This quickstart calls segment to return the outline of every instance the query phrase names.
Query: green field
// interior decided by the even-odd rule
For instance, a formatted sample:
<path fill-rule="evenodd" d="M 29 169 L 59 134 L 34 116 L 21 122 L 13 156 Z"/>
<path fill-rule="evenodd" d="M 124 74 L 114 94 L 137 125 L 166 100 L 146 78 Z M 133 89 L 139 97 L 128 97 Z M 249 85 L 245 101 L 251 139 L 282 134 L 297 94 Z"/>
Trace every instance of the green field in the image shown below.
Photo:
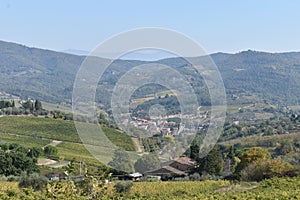
<path fill-rule="evenodd" d="M 79 162 L 80 161 L 90 165 L 93 165 L 98 166 L 103 164 L 92 155 L 89 152 L 85 147 L 83 144 L 78 144 L 66 142 L 63 142 L 58 145 L 57 146 L 58 151 L 58 155 L 65 160 L 72 160 L 74 157 L 77 162 Z M 110 155 L 104 155 L 106 154 L 102 155 L 101 154 L 102 158 L 101 160 L 103 163 L 108 162 L 112 159 L 111 158 Z"/>
<path fill-rule="evenodd" d="M 47 118 L 35 117 L 22 117 L 10 116 L 0 117 L 0 133 L 8 133 L 13 134 L 30 136 L 35 138 L 40 137 L 44 138 L 77 143 L 82 143 L 79 137 L 73 121 L 69 121 L 58 119 Z M 102 127 L 102 129 L 109 140 L 114 144 L 119 147 L 129 151 L 135 151 L 135 146 L 133 142 L 129 136 L 121 132 L 111 128 Z M 89 140 L 85 140 L 85 143 L 95 145 L 103 146 L 107 145 L 99 140 L 94 140 L 98 138 L 96 135 L 96 138 L 90 137 Z M 93 128 L 93 124 L 83 123 L 79 123 L 85 126 L 85 130 L 88 134 L 89 129 Z"/>
<path fill-rule="evenodd" d="M 28 137 L 20 137 L 6 134 L 2 133 L 0 133 L 0 141 L 4 143 L 17 143 L 23 145 L 27 147 L 34 147 L 34 146 L 38 147 L 42 147 L 50 143 L 51 140 L 45 139 L 36 138 Z"/>
<path fill-rule="evenodd" d="M 97 137 L 93 138 L 93 137 L 88 138 L 85 142 L 91 144 L 86 146 L 88 146 L 90 150 L 96 150 L 101 153 L 97 154 L 97 159 L 92 155 L 90 153 L 81 142 L 76 130 L 74 123 L 72 121 L 68 121 L 57 119 L 33 117 L 26 117 L 6 116 L 0 118 L 0 143 L 17 143 L 29 147 L 37 146 L 42 147 L 49 144 L 55 139 L 63 142 L 57 145 L 58 155 L 62 160 L 70 160 L 74 158 L 79 162 L 80 161 L 90 165 L 94 165 L 98 166 L 104 163 L 108 163 L 111 159 L 112 155 L 111 151 L 107 151 L 107 144 Z M 129 151 L 135 151 L 135 145 L 129 136 L 117 130 L 110 128 L 102 127 L 102 129 L 109 140 L 115 145 Z M 87 124 L 82 123 L 88 132 L 91 127 L 91 124 Z"/>
<path fill-rule="evenodd" d="M 43 108 L 50 111 L 58 110 L 63 112 L 70 113 L 72 112 L 72 108 L 71 105 L 68 105 L 54 104 L 46 102 L 42 102 Z"/>
<path fill-rule="evenodd" d="M 62 159 L 67 160 L 71 160 L 75 157 L 76 161 L 81 161 L 86 163 L 90 165 L 95 165 L 97 166 L 102 165 L 99 161 L 90 154 L 86 149 L 83 144 L 80 144 L 68 142 L 63 142 L 58 145 L 57 146 L 58 152 L 58 156 Z M 43 147 L 51 143 L 51 140 L 38 138 L 26 137 L 15 136 L 2 133 L 0 133 L 0 141 L 4 143 L 17 143 L 22 145 L 26 147 Z M 110 157 L 103 155 L 103 161 L 109 161 Z"/>

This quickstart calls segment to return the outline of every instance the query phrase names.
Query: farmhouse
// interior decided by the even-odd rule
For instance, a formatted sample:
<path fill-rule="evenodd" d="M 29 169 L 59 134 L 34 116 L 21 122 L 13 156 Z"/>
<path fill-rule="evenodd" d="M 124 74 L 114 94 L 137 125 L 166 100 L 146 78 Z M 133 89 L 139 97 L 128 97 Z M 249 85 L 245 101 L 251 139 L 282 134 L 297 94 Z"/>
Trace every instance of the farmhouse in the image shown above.
<path fill-rule="evenodd" d="M 196 162 L 191 159 L 187 157 L 180 157 L 180 158 L 170 161 L 163 163 L 161 168 L 154 170 L 148 171 L 143 174 L 146 176 L 161 176 L 170 175 L 173 177 L 182 177 L 187 176 L 190 171 L 196 166 Z"/>

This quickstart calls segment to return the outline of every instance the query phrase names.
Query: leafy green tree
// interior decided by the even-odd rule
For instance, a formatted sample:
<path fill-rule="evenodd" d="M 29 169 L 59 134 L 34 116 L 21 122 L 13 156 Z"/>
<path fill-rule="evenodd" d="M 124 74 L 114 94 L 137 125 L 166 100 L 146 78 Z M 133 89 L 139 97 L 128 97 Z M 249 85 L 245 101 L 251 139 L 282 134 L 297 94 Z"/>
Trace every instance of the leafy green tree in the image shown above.
<path fill-rule="evenodd" d="M 1 151 L 5 152 L 9 149 L 9 145 L 7 144 L 4 144 L 0 145 L 0 147 Z"/>
<path fill-rule="evenodd" d="M 32 101 L 33 100 L 29 100 L 27 101 L 22 103 L 22 107 L 25 109 L 27 109 L 31 111 L 35 110 L 34 109 L 34 105 Z"/>
<path fill-rule="evenodd" d="M 133 183 L 132 182 L 122 181 L 121 182 L 117 182 L 114 187 L 115 187 L 116 192 L 119 193 L 129 193 L 133 185 Z"/>
<path fill-rule="evenodd" d="M 200 173 L 205 172 L 209 173 L 211 175 L 221 175 L 223 171 L 223 160 L 221 152 L 219 146 L 215 146 L 207 155 L 206 157 L 197 160 L 199 167 L 195 170 L 198 171 Z"/>
<path fill-rule="evenodd" d="M 100 111 L 99 115 L 99 119 L 98 120 L 100 124 L 104 124 L 108 125 L 109 123 L 109 118 L 108 114 L 104 111 L 102 111 L 104 110 Z"/>
<path fill-rule="evenodd" d="M 15 107 L 15 102 L 16 101 L 12 100 L 12 104 L 11 107 Z"/>
<path fill-rule="evenodd" d="M 139 172 L 144 173 L 144 172 L 160 168 L 160 161 L 157 155 L 151 154 L 145 154 L 135 162 L 134 167 L 136 172 Z"/>
<path fill-rule="evenodd" d="M 37 100 L 35 102 L 34 108 L 35 106 L 35 110 L 42 110 L 42 105 L 41 101 Z"/>
<path fill-rule="evenodd" d="M 279 155 L 285 155 L 293 151 L 294 149 L 294 147 L 291 141 L 292 140 L 283 140 L 280 144 L 280 145 L 276 147 L 275 152 Z"/>
<path fill-rule="evenodd" d="M 254 148 L 249 149 L 244 152 L 241 157 L 241 162 L 238 164 L 236 172 L 239 172 L 246 167 L 251 164 L 254 163 L 258 165 L 264 162 L 265 161 L 269 160 L 271 157 L 271 156 L 267 149 L 262 148 L 258 147 L 254 147 Z"/>
<path fill-rule="evenodd" d="M 12 107 L 11 102 L 6 100 L 1 100 L 0 103 L 0 109 L 5 108 Z"/>
<path fill-rule="evenodd" d="M 41 156 L 42 154 L 43 156 L 43 152 L 44 153 L 42 148 L 40 147 L 34 147 L 32 148 L 31 148 L 27 154 L 29 156 L 33 158 L 37 158 Z"/>
<path fill-rule="evenodd" d="M 255 162 L 248 165 L 241 171 L 241 179 L 245 181 L 260 181 L 267 178 L 271 178 L 281 176 L 284 172 L 289 171 L 293 169 L 292 165 L 282 160 L 278 159 L 274 159 L 272 160 L 267 160 L 263 162 L 259 163 Z"/>
<path fill-rule="evenodd" d="M 26 148 L 19 145 L 10 145 L 8 149 L 5 150 L 1 148 L 0 153 L 0 174 L 2 174 L 6 176 L 12 175 L 16 175 L 16 176 L 20 175 L 24 171 L 28 173 L 38 172 L 39 170 L 38 166 L 36 165 L 37 161 L 37 159 L 36 158 L 32 158 L 27 155 L 29 149 Z"/>
<path fill-rule="evenodd" d="M 199 145 L 195 143 L 193 143 L 192 145 L 191 143 L 190 150 L 190 158 L 195 160 L 199 159 L 199 155 L 200 149 Z"/>
<path fill-rule="evenodd" d="M 57 153 L 58 151 L 56 147 L 49 145 L 45 147 L 44 150 L 44 154 L 48 156 L 57 156 Z"/>
<path fill-rule="evenodd" d="M 229 151 L 227 155 L 227 157 L 230 161 L 230 171 L 234 172 L 232 171 L 234 171 L 236 166 L 237 166 L 237 159 L 234 146 L 232 146 L 234 145 L 230 146 Z"/>
<path fill-rule="evenodd" d="M 268 127 L 265 127 L 263 131 L 264 133 L 264 135 L 272 135 L 273 134 L 273 130 L 275 130 L 270 126 L 266 126 Z"/>
<path fill-rule="evenodd" d="M 107 164 L 114 168 L 120 171 L 126 172 L 129 173 L 133 171 L 133 166 L 130 160 L 128 153 L 122 150 L 118 150 L 120 149 L 116 150 L 115 149 L 112 161 L 111 161 Z"/>

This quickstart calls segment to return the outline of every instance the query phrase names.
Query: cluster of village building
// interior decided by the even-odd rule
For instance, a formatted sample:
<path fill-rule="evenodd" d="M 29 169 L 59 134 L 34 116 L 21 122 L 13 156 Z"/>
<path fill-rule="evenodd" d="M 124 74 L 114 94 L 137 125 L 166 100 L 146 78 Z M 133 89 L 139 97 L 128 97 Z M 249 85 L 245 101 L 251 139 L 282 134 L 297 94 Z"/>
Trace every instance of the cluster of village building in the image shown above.
<path fill-rule="evenodd" d="M 183 130 L 186 129 L 190 129 L 179 122 L 182 119 L 192 119 L 190 120 L 202 118 L 200 119 L 206 119 L 207 117 L 207 112 L 206 112 L 202 114 L 197 115 L 199 116 L 187 115 L 178 114 L 172 115 L 168 115 L 163 117 L 161 116 L 150 116 L 150 119 L 146 119 L 135 117 L 133 117 L 129 120 L 124 120 L 123 124 L 124 126 L 131 125 L 139 129 L 146 130 L 150 132 L 154 135 L 157 134 L 168 135 L 172 135 L 174 136 L 179 134 L 183 131 L 190 131 L 188 130 Z M 176 119 L 174 120 L 169 120 L 171 119 Z"/>

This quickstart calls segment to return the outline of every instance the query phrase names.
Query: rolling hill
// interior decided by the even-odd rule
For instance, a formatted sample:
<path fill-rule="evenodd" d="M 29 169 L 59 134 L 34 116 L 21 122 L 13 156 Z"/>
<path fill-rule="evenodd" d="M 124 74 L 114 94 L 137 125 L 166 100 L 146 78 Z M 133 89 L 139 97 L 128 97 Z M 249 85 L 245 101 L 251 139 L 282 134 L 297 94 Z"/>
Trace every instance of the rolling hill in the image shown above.
<path fill-rule="evenodd" d="M 65 102 L 70 103 L 74 79 L 79 68 L 85 57 L 41 49 L 27 47 L 18 44 L 0 41 L 0 90 L 24 98 L 30 97 L 48 102 L 58 103 Z M 220 70 L 224 83 L 229 102 L 233 104 L 243 102 L 241 101 L 232 101 L 232 96 L 237 95 L 239 100 L 246 96 L 253 96 L 253 101 L 258 99 L 293 105 L 299 105 L 300 89 L 300 53 L 293 52 L 289 53 L 271 53 L 251 51 L 250 50 L 234 54 L 218 53 L 210 55 Z M 97 101 L 107 108 L 110 101 L 110 94 L 115 84 L 122 75 L 135 66 L 146 63 L 156 63 L 165 64 L 173 67 L 188 78 L 199 97 L 200 103 L 206 102 L 208 97 L 202 77 L 192 77 L 192 70 L 190 65 L 182 58 L 170 58 L 162 60 L 154 61 L 116 60 L 106 72 L 104 77 L 100 80 L 97 97 Z M 134 94 L 134 98 L 142 97 L 153 92 L 157 87 L 161 90 L 166 90 L 157 86 L 147 86 L 142 90 L 138 91 Z M 191 58 L 200 64 L 206 59 L 201 57 Z M 102 58 L 97 58 L 96 61 L 100 64 L 108 60 Z"/>

